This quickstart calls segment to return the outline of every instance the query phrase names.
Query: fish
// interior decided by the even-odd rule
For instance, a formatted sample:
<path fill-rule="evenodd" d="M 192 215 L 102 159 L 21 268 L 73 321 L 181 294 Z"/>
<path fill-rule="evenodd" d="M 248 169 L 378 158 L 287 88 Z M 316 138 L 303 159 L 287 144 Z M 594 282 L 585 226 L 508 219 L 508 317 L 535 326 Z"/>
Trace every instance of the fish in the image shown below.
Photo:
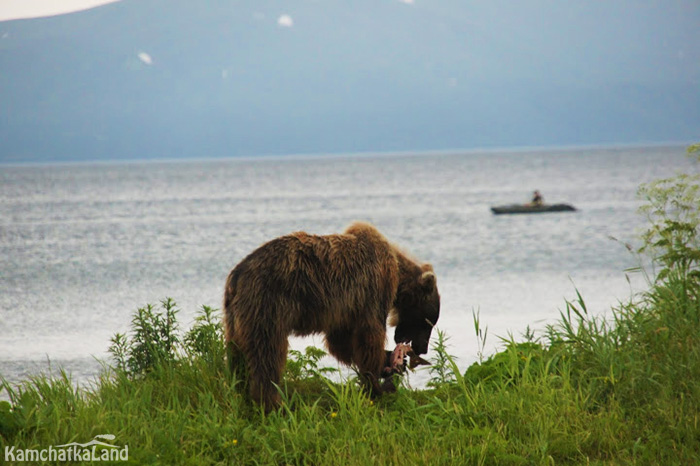
<path fill-rule="evenodd" d="M 406 366 L 405 357 L 409 358 L 408 368 L 412 370 L 421 365 L 430 365 L 430 362 L 429 362 L 418 355 L 413 351 L 409 343 L 399 343 L 392 352 L 390 358 L 390 368 L 392 372 L 399 373 L 404 372 Z"/>

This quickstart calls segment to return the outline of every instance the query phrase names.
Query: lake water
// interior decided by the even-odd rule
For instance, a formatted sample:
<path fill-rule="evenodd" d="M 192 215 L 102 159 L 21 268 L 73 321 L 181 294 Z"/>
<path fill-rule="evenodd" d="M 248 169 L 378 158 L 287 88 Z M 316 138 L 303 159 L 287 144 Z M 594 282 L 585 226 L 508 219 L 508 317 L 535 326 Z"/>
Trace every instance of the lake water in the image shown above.
<path fill-rule="evenodd" d="M 610 236 L 633 243 L 646 222 L 637 212 L 639 183 L 696 169 L 681 146 L 665 147 L 503 151 L 406 155 L 271 158 L 188 162 L 106 163 L 0 167 L 0 374 L 13 382 L 48 367 L 65 367 L 78 382 L 88 380 L 101 369 L 95 358 L 106 358 L 111 335 L 127 331 L 134 309 L 170 296 L 179 304 L 183 326 L 188 327 L 201 304 L 219 308 L 227 272 L 250 251 L 269 239 L 297 230 L 320 234 L 340 232 L 353 220 L 370 220 L 390 239 L 436 268 L 443 310 L 438 326 L 450 336 L 449 348 L 464 369 L 477 358 L 478 345 L 471 314 L 478 309 L 482 326 L 488 326 L 487 353 L 499 345 L 497 336 L 520 335 L 527 326 L 540 330 L 554 321 L 579 289 L 592 313 L 603 313 L 645 285 L 640 276 L 625 277 L 624 269 L 637 265 L 637 259 Z M 547 202 L 575 204 L 578 212 L 534 215 L 493 216 L 489 206 L 528 201 L 533 190 L 539 188 Z M 299 349 L 309 344 L 322 345 L 322 338 L 294 339 L 292 346 Z"/>

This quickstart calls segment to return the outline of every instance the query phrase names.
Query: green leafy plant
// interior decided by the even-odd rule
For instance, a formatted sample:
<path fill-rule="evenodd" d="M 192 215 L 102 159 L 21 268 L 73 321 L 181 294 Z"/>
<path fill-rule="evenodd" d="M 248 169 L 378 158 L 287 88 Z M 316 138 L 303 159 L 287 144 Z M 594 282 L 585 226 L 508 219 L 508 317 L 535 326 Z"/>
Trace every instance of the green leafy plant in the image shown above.
<path fill-rule="evenodd" d="M 455 382 L 454 363 L 455 358 L 447 353 L 447 342 L 449 338 L 443 330 L 436 329 L 437 338 L 432 347 L 435 354 L 431 362 L 430 370 L 431 378 L 427 386 L 435 387 L 443 384 Z"/>
<path fill-rule="evenodd" d="M 185 348 L 189 354 L 206 357 L 212 354 L 221 355 L 223 347 L 223 328 L 220 316 L 218 314 L 217 310 L 207 306 L 202 306 L 200 313 L 195 317 L 195 321 L 193 326 L 185 335 L 183 340 Z"/>
<path fill-rule="evenodd" d="M 161 301 L 161 311 L 157 311 L 151 304 L 138 309 L 132 320 L 133 335 L 129 348 L 128 368 L 132 373 L 137 374 L 147 372 L 157 365 L 175 361 L 177 347 L 180 342 L 177 332 L 179 326 L 176 316 L 179 311 L 171 298 Z"/>
<path fill-rule="evenodd" d="M 108 349 L 108 351 L 112 356 L 115 363 L 115 367 L 119 372 L 126 373 L 129 371 L 129 365 L 130 343 L 126 335 L 122 333 L 116 333 L 110 340 L 111 344 Z"/>
<path fill-rule="evenodd" d="M 647 202 L 640 208 L 640 212 L 647 217 L 650 224 L 642 236 L 643 243 L 638 252 L 650 254 L 655 262 L 662 267 L 656 278 L 662 281 L 672 269 L 677 269 L 689 273 L 697 279 L 700 278 L 699 268 L 700 264 L 700 175 L 680 174 L 674 177 L 657 180 L 641 185 L 637 194 Z M 689 155 L 697 154 L 700 160 L 700 143 L 688 148 Z"/>
<path fill-rule="evenodd" d="M 286 377 L 292 381 L 297 381 L 311 377 L 325 377 L 330 374 L 339 372 L 337 368 L 324 367 L 320 367 L 319 362 L 328 354 L 323 350 L 313 346 L 307 346 L 303 352 L 296 350 L 289 350 L 286 366 Z"/>
<path fill-rule="evenodd" d="M 114 367 L 117 371 L 132 376 L 148 373 L 158 366 L 171 365 L 185 357 L 200 358 L 213 362 L 223 361 L 224 350 L 222 325 L 217 310 L 204 305 L 196 317 L 193 325 L 181 338 L 177 315 L 179 311 L 175 302 L 171 298 L 161 301 L 160 310 L 149 304 L 137 310 L 132 319 L 130 334 L 117 333 L 111 339 L 111 344 L 108 350 L 114 361 Z"/>

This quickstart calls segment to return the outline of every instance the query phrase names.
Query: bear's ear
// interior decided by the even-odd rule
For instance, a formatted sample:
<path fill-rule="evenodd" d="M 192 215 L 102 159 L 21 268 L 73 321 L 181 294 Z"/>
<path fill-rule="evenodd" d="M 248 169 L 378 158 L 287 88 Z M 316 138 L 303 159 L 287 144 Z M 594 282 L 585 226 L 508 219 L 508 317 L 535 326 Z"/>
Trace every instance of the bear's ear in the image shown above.
<path fill-rule="evenodd" d="M 425 271 L 420 275 L 418 282 L 422 289 L 427 292 L 430 292 L 434 290 L 436 286 L 436 277 L 433 271 Z"/>

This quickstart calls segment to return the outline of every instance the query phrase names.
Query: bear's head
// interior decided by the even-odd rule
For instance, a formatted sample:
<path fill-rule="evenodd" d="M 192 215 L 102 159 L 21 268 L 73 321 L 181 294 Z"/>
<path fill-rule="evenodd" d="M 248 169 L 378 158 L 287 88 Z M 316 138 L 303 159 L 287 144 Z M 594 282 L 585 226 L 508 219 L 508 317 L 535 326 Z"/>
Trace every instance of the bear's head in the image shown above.
<path fill-rule="evenodd" d="M 396 327 L 394 339 L 397 344 L 410 342 L 413 351 L 418 355 L 427 353 L 431 333 L 438 320 L 440 311 L 440 298 L 436 283 L 436 277 L 431 265 L 425 264 L 401 275 L 394 307 L 391 312 L 389 324 Z"/>

